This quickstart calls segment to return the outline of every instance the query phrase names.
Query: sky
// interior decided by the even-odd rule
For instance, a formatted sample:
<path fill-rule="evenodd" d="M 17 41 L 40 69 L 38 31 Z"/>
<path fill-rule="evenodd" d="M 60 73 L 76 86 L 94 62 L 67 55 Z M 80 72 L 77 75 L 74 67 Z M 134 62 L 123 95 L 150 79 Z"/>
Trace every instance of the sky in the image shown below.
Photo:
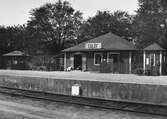
<path fill-rule="evenodd" d="M 16 25 L 21 24 L 19 25 L 26 24 L 27 20 L 29 20 L 30 15 L 30 11 L 35 8 L 37 8 L 46 3 L 53 3 L 57 0 L 0 0 L 0 25 L 9 26 Z M 114 11 L 119 10 L 123 10 L 128 12 L 131 14 L 135 14 L 135 11 L 137 8 L 138 7 L 137 0 L 66 0 L 70 2 L 72 6 L 75 10 L 79 10 L 83 13 L 83 17 L 86 19 L 95 15 L 98 9 L 99 10 L 104 11 L 104 10 L 113 12 Z"/>

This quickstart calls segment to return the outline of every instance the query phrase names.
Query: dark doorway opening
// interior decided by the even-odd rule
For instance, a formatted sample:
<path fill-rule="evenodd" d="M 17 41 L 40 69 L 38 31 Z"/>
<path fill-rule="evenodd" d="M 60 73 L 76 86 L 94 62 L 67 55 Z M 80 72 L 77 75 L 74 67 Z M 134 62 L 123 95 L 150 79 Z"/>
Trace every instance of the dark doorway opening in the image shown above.
<path fill-rule="evenodd" d="M 74 55 L 74 70 L 82 70 L 82 55 Z"/>
<path fill-rule="evenodd" d="M 120 73 L 120 63 L 119 59 L 120 55 L 118 54 L 109 53 L 108 56 L 108 63 L 110 64 L 110 68 L 111 72 L 116 73 Z"/>

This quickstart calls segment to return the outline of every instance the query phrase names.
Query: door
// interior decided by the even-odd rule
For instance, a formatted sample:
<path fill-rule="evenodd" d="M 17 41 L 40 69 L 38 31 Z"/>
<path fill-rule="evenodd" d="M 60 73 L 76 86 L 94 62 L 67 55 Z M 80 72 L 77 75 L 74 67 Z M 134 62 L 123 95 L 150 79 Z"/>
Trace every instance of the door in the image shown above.
<path fill-rule="evenodd" d="M 159 74 L 159 70 L 160 68 L 159 69 L 160 63 L 159 59 L 160 59 L 158 54 L 156 53 L 150 53 L 150 62 L 152 75 L 158 75 Z"/>
<path fill-rule="evenodd" d="M 110 68 L 111 72 L 115 73 L 118 72 L 119 73 L 120 72 L 119 69 L 120 69 L 119 62 L 119 54 L 117 54 L 109 53 L 108 56 L 108 61 L 106 61 L 110 64 Z"/>
<path fill-rule="evenodd" d="M 78 54 L 80 55 L 74 55 L 74 70 L 82 70 L 82 55 Z"/>

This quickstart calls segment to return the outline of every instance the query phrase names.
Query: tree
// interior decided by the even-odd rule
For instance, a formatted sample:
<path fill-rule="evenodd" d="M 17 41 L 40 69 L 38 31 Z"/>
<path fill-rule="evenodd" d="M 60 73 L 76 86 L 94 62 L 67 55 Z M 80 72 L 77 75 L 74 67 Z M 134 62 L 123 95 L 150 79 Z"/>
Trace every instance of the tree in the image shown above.
<path fill-rule="evenodd" d="M 8 48 L 8 34 L 6 28 L 3 26 L 1 26 L 0 29 L 0 55 L 4 54 L 4 52 L 5 54 Z"/>
<path fill-rule="evenodd" d="M 80 38 L 80 42 L 88 40 L 96 37 L 109 32 L 113 32 L 113 33 L 118 35 L 127 39 L 130 39 L 132 37 L 133 33 L 132 34 L 131 29 L 132 17 L 127 13 L 123 11 L 117 11 L 113 13 L 111 13 L 108 11 L 98 11 L 96 15 L 94 17 L 90 17 L 82 26 L 80 30 L 81 34 Z"/>
<path fill-rule="evenodd" d="M 164 44 L 162 39 L 164 35 L 164 33 L 163 29 L 161 29 L 160 25 L 165 23 L 165 20 L 167 17 L 166 7 L 163 6 L 162 3 L 163 0 L 138 0 L 139 4 L 139 9 L 137 11 L 137 16 L 136 14 L 135 19 L 133 25 L 133 29 L 136 33 L 137 41 L 137 45 L 139 48 L 143 48 L 149 45 L 154 42 L 156 42 L 162 45 Z"/>
<path fill-rule="evenodd" d="M 31 16 L 32 16 L 30 21 L 28 21 L 27 28 L 32 39 L 36 40 L 37 44 L 38 42 L 38 47 L 40 43 L 40 45 L 39 49 L 43 49 L 42 50 L 46 49 L 50 52 L 55 54 L 56 53 L 67 47 L 70 47 L 67 45 L 67 41 L 68 42 L 75 44 L 77 43 L 78 31 L 79 28 L 82 23 L 82 15 L 79 11 L 75 11 L 71 6 L 69 2 L 59 0 L 59 1 L 53 4 L 51 4 L 49 3 L 44 5 L 39 8 L 33 9 L 31 12 Z"/>
<path fill-rule="evenodd" d="M 164 10 L 165 8 L 167 11 L 167 1 L 165 0 L 161 0 L 160 3 Z"/>
<path fill-rule="evenodd" d="M 0 29 L 0 53 L 1 55 L 8 52 L 15 50 L 19 50 L 26 51 L 27 49 L 26 45 L 27 47 L 26 31 L 26 29 L 24 25 L 22 26 L 13 26 L 7 27 L 1 26 Z"/>

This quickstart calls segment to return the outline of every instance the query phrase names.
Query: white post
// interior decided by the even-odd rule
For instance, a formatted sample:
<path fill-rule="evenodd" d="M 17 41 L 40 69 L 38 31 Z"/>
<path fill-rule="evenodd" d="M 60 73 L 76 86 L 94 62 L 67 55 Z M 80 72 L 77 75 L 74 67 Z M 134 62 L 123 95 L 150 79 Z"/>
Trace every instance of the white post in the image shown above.
<path fill-rule="evenodd" d="M 159 71 L 160 75 L 162 74 L 162 51 L 160 51 L 160 60 L 159 58 L 160 62 L 160 66 L 159 69 L 160 67 Z"/>
<path fill-rule="evenodd" d="M 154 62 L 153 66 L 157 65 L 156 64 L 155 53 L 154 54 Z"/>
<path fill-rule="evenodd" d="M 132 58 L 132 54 L 130 50 L 129 55 L 129 73 L 131 73 L 132 65 L 131 66 L 132 61 L 131 63 Z"/>
<path fill-rule="evenodd" d="M 143 69 L 145 75 L 146 66 L 145 68 L 145 65 L 146 53 L 144 50 L 143 55 Z"/>
<path fill-rule="evenodd" d="M 66 51 L 64 54 L 64 70 L 65 72 L 67 67 L 66 64 L 67 66 L 66 62 L 67 64 L 66 60 L 67 61 L 66 57 L 67 59 L 66 55 Z"/>
<path fill-rule="evenodd" d="M 84 53 L 82 56 L 82 71 L 86 71 L 86 55 Z"/>
<path fill-rule="evenodd" d="M 70 54 L 70 67 L 73 67 L 74 69 L 74 55 L 72 54 Z"/>

